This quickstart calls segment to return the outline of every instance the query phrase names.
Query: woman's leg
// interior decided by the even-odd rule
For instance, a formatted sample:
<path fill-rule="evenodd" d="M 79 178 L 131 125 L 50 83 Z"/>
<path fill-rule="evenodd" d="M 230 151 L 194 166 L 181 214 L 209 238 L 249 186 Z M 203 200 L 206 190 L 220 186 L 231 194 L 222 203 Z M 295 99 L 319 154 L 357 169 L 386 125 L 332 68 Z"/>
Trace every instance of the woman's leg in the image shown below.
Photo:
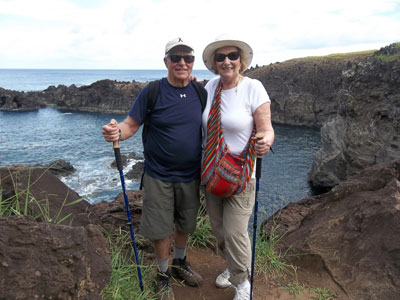
<path fill-rule="evenodd" d="M 225 246 L 225 254 L 228 268 L 231 274 L 230 280 L 233 285 L 237 286 L 244 281 L 249 278 L 251 270 L 251 246 L 248 229 L 248 225 L 252 212 L 255 201 L 255 180 L 251 179 L 246 188 L 241 194 L 233 196 L 224 200 L 223 215 L 222 223 L 223 227 Z"/>

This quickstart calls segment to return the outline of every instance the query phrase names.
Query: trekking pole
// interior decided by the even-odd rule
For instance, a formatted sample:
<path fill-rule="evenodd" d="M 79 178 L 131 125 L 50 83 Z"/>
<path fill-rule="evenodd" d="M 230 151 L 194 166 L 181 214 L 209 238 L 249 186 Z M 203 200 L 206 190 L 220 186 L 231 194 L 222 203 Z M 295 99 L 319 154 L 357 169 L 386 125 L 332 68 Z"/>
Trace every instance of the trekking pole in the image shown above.
<path fill-rule="evenodd" d="M 138 254 L 136 245 L 134 232 L 133 228 L 132 221 L 129 204 L 125 188 L 125 183 L 124 179 L 122 161 L 120 151 L 119 142 L 118 140 L 113 142 L 113 146 L 117 167 L 118 171 L 119 170 L 122 188 L 124 197 L 126 210 L 131 237 L 136 261 L 137 269 L 138 276 L 140 288 L 143 294 L 144 290 L 140 266 Z"/>
<path fill-rule="evenodd" d="M 252 300 L 253 291 L 254 273 L 255 254 L 256 242 L 257 222 L 258 202 L 257 198 L 259 189 L 259 182 L 261 177 L 262 157 L 263 156 L 257 156 L 256 161 L 256 171 L 255 169 L 256 184 L 255 203 L 254 207 L 253 228 L 253 238 L 252 255 L 251 266 L 250 295 L 250 300 Z M 256 136 L 256 140 L 261 139 L 265 136 L 261 133 L 257 133 Z M 271 150 L 272 152 L 272 147 Z"/>

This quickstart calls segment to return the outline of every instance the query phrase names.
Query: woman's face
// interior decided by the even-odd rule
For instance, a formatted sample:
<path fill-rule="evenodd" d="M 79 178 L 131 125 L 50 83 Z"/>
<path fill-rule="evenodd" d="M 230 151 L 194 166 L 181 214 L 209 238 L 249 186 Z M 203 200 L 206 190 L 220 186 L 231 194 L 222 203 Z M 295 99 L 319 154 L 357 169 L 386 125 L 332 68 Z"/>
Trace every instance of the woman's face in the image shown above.
<path fill-rule="evenodd" d="M 234 77 L 238 75 L 240 69 L 241 61 L 238 48 L 231 46 L 228 46 L 217 49 L 215 52 L 214 61 L 218 74 L 222 77 Z"/>

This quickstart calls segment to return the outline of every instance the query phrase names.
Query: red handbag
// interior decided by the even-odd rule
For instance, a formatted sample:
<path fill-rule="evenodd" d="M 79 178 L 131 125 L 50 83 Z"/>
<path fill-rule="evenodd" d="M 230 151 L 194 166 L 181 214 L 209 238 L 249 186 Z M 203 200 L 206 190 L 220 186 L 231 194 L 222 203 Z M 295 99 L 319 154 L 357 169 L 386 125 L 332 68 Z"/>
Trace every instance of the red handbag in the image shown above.
<path fill-rule="evenodd" d="M 245 175 L 246 171 L 245 160 L 243 157 L 233 155 L 229 150 L 227 145 L 225 144 L 220 157 L 216 164 L 213 174 L 210 177 L 205 187 L 211 193 L 220 197 L 230 197 L 235 194 L 238 194 L 244 190 L 248 181 Z"/>

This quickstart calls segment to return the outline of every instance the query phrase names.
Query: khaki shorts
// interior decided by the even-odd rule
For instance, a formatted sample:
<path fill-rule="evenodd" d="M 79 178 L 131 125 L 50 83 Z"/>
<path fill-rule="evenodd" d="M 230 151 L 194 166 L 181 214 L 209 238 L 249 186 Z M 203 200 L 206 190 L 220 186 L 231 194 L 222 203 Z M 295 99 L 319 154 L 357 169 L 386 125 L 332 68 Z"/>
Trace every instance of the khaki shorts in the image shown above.
<path fill-rule="evenodd" d="M 140 228 L 140 234 L 151 240 L 158 240 L 163 239 L 173 234 L 174 224 L 178 230 L 183 233 L 190 234 L 195 230 L 198 211 L 200 204 L 199 187 L 200 181 L 196 180 L 189 182 L 168 182 L 159 180 L 145 174 L 143 180 L 144 189 L 143 194 L 143 207 Z"/>

